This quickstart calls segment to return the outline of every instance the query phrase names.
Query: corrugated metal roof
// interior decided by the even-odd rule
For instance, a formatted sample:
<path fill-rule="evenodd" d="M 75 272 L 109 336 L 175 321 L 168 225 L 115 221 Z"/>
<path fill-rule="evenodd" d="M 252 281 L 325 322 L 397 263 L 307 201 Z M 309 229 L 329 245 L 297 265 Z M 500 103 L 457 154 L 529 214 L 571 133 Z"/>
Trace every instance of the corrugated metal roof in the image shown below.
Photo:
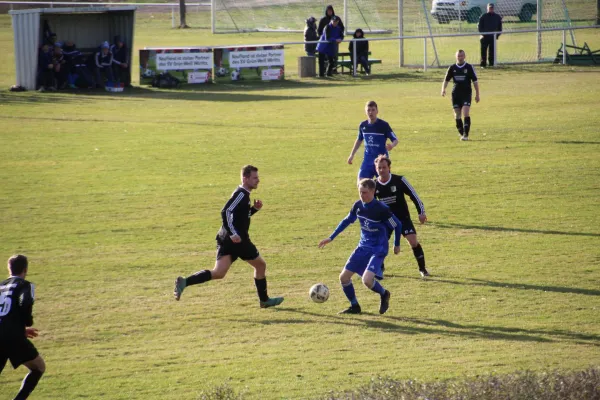
<path fill-rule="evenodd" d="M 31 13 L 40 15 L 41 14 L 47 15 L 52 14 L 67 14 L 90 13 L 99 13 L 119 11 L 133 11 L 138 8 L 134 6 L 118 6 L 116 7 L 82 7 L 48 8 L 33 9 L 23 10 L 10 10 L 9 14 L 13 15 L 20 14 L 27 14 Z"/>

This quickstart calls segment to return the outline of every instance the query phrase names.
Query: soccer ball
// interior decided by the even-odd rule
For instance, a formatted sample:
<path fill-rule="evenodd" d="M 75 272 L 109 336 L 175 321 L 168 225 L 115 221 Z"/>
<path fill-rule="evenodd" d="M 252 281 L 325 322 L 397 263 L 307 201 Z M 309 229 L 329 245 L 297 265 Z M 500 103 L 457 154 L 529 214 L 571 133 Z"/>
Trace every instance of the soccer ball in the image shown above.
<path fill-rule="evenodd" d="M 219 67 L 216 73 L 216 75 L 219 77 L 223 77 L 227 74 L 227 70 L 223 67 Z"/>
<path fill-rule="evenodd" d="M 151 78 L 155 76 L 155 72 L 153 70 L 149 69 L 145 69 L 143 72 L 143 77 L 147 78 Z"/>
<path fill-rule="evenodd" d="M 328 300 L 329 296 L 329 290 L 328 288 L 325 284 L 321 283 L 317 283 L 311 287 L 309 291 L 309 295 L 311 299 L 312 300 L 317 303 L 322 303 Z"/>
<path fill-rule="evenodd" d="M 240 71 L 238 70 L 233 70 L 231 74 L 231 79 L 232 81 L 236 81 L 240 79 Z"/>

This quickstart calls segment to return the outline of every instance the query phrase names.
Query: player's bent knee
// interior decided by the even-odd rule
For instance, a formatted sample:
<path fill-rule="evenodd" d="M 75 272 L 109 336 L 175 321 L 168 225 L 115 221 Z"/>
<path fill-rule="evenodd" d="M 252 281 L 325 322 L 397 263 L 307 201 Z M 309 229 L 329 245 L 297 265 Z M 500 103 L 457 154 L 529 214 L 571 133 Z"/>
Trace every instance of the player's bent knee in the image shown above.
<path fill-rule="evenodd" d="M 32 371 L 37 371 L 41 374 L 45 373 L 46 367 L 45 362 L 42 357 L 38 355 L 36 358 L 28 362 L 24 363 L 25 366 Z"/>
<path fill-rule="evenodd" d="M 372 286 L 373 288 L 374 281 L 374 277 L 372 276 L 365 276 L 367 275 L 363 276 L 362 281 L 365 286 L 370 289 Z"/>

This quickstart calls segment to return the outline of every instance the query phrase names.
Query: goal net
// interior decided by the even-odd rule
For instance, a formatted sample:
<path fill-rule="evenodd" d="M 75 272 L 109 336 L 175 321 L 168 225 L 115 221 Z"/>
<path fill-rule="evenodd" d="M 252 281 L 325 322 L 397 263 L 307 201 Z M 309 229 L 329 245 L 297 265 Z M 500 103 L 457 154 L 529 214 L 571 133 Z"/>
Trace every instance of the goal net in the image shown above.
<path fill-rule="evenodd" d="M 305 20 L 312 15 L 318 20 L 324 16 L 325 10 L 328 5 L 332 5 L 336 13 L 342 20 L 348 32 L 360 27 L 366 32 L 376 33 L 391 32 L 382 28 L 383 24 L 380 7 L 384 2 L 380 0 L 346 0 L 342 1 L 304 0 L 212 0 L 212 10 L 214 22 L 214 33 L 249 32 L 267 32 L 272 31 L 303 32 L 305 25 Z"/>

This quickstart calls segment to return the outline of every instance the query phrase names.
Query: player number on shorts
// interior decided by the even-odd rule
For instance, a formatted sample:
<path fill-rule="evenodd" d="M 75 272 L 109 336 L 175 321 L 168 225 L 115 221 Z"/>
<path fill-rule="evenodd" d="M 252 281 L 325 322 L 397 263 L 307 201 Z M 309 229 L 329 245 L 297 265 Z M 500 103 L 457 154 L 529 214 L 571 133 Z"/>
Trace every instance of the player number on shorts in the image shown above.
<path fill-rule="evenodd" d="M 7 291 L 0 293 L 0 317 L 6 316 L 9 312 L 11 308 L 12 299 L 9 297 L 12 293 L 12 291 Z"/>

